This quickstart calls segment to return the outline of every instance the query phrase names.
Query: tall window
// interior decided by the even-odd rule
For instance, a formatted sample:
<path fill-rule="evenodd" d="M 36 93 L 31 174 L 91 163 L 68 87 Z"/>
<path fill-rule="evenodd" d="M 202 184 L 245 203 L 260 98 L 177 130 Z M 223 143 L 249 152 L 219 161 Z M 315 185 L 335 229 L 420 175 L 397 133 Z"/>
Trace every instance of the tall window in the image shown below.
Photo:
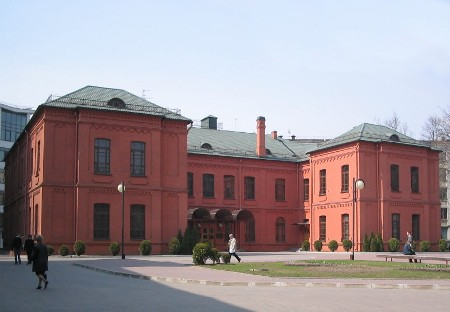
<path fill-rule="evenodd" d="M 445 208 L 441 208 L 441 219 L 446 220 L 447 220 L 447 208 L 443 207 Z"/>
<path fill-rule="evenodd" d="M 4 159 L 9 150 L 9 148 L 4 147 L 0 147 L 0 161 L 4 161 Z"/>
<path fill-rule="evenodd" d="M 40 141 L 37 142 L 37 147 L 36 164 L 36 170 L 35 175 L 38 176 L 40 171 L 40 166 L 41 154 Z"/>
<path fill-rule="evenodd" d="M 324 242 L 326 241 L 326 216 L 320 216 L 319 219 L 319 239 Z"/>
<path fill-rule="evenodd" d="M 326 193 L 326 169 L 322 169 L 321 171 L 320 169 L 320 182 L 319 195 L 325 195 Z"/>
<path fill-rule="evenodd" d="M 395 164 L 393 164 L 390 166 L 391 176 L 391 191 L 396 192 L 400 191 L 399 190 L 399 166 Z"/>
<path fill-rule="evenodd" d="M 146 146 L 144 142 L 131 142 L 131 146 L 130 150 L 131 154 L 130 158 L 131 172 L 131 176 L 145 176 L 145 146 Z"/>
<path fill-rule="evenodd" d="M 255 199 L 255 179 L 254 177 L 250 177 L 246 176 L 248 177 L 244 177 L 244 198 L 248 200 L 251 199 L 249 200 Z"/>
<path fill-rule="evenodd" d="M 275 200 L 278 201 L 285 201 L 285 179 L 276 179 L 275 182 Z"/>
<path fill-rule="evenodd" d="M 214 196 L 214 175 L 212 174 L 203 174 L 203 197 L 206 198 L 213 198 Z"/>
<path fill-rule="evenodd" d="M 27 123 L 27 115 L 22 113 L 16 113 L 6 110 L 2 109 L 1 120 L 1 140 L 11 142 L 15 142 L 25 127 Z"/>
<path fill-rule="evenodd" d="M 276 242 L 284 242 L 285 240 L 285 222 L 284 218 L 280 217 L 276 219 Z"/>
<path fill-rule="evenodd" d="M 224 178 L 224 199 L 234 199 L 235 197 L 235 177 L 230 175 L 225 175 Z"/>
<path fill-rule="evenodd" d="M 349 239 L 349 214 L 342 214 L 341 218 L 342 228 L 342 237 L 341 241 L 346 240 L 344 239 Z"/>
<path fill-rule="evenodd" d="M 341 192 L 346 193 L 350 192 L 349 191 L 349 165 L 343 165 L 341 168 Z"/>
<path fill-rule="evenodd" d="M 188 197 L 194 197 L 194 174 L 192 172 L 188 172 L 187 175 L 187 183 Z"/>
<path fill-rule="evenodd" d="M 94 204 L 94 233 L 93 238 L 96 240 L 109 240 L 110 230 L 110 211 L 109 213 L 110 208 L 109 204 L 99 203 Z"/>
<path fill-rule="evenodd" d="M 418 214 L 413 214 L 412 217 L 412 230 L 413 240 L 416 241 L 420 241 L 420 215 Z"/>
<path fill-rule="evenodd" d="M 254 242 L 255 240 L 255 220 L 252 218 L 245 221 L 245 241 L 248 242 Z"/>
<path fill-rule="evenodd" d="M 419 193 L 419 168 L 417 167 L 411 167 L 411 192 L 414 193 Z"/>
<path fill-rule="evenodd" d="M 137 204 L 133 204 L 132 206 L 131 204 L 130 215 L 130 238 L 133 239 L 138 239 L 140 240 L 145 238 L 145 206 L 143 205 Z"/>
<path fill-rule="evenodd" d="M 392 214 L 392 236 L 393 238 L 397 238 L 398 240 L 402 239 L 400 237 L 400 214 Z"/>
<path fill-rule="evenodd" d="M 304 201 L 309 201 L 309 197 L 310 187 L 309 179 L 304 179 L 303 182 L 304 197 Z"/>
<path fill-rule="evenodd" d="M 110 140 L 108 139 L 95 139 L 94 154 L 94 173 L 97 174 L 109 174 L 110 172 Z"/>

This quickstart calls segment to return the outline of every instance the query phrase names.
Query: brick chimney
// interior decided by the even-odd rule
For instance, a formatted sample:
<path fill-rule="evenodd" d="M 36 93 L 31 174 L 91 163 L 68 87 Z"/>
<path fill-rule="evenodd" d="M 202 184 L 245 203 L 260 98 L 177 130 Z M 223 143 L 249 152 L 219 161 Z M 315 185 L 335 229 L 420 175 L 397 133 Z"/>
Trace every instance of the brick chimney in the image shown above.
<path fill-rule="evenodd" d="M 272 131 L 271 134 L 272 139 L 276 140 L 278 138 L 277 131 Z"/>
<path fill-rule="evenodd" d="M 256 149 L 256 153 L 258 157 L 265 157 L 266 155 L 265 140 L 265 117 L 259 116 L 257 119 L 257 136 Z"/>

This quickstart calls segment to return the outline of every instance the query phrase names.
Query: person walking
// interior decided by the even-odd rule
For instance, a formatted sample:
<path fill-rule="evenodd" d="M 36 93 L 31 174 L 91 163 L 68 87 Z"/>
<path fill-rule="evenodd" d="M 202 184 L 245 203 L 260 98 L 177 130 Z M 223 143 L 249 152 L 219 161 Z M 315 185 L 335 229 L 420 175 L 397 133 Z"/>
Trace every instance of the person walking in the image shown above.
<path fill-rule="evenodd" d="M 236 253 L 236 247 L 237 243 L 236 239 L 235 239 L 233 234 L 229 234 L 229 240 L 228 244 L 229 250 L 229 254 L 234 256 L 240 263 L 241 259 Z"/>
<path fill-rule="evenodd" d="M 24 247 L 25 250 L 27 255 L 27 261 L 28 259 L 27 265 L 32 263 L 32 254 L 34 247 L 34 241 L 31 234 L 29 234 L 27 239 L 25 240 Z"/>
<path fill-rule="evenodd" d="M 19 233 L 17 236 L 13 238 L 12 245 L 12 246 L 14 253 L 15 260 L 15 264 L 21 264 L 21 252 L 23 248 L 22 239 Z"/>
<path fill-rule="evenodd" d="M 412 244 L 413 242 L 413 238 L 410 232 L 408 230 L 407 232 L 407 242 L 408 244 Z"/>
<path fill-rule="evenodd" d="M 33 262 L 32 269 L 35 273 L 38 278 L 38 285 L 36 289 L 42 289 L 41 283 L 44 282 L 44 289 L 46 289 L 48 285 L 48 281 L 46 271 L 48 271 L 48 251 L 47 247 L 43 242 L 43 238 L 41 235 L 37 235 L 36 238 L 37 243 L 34 247 L 32 257 Z"/>

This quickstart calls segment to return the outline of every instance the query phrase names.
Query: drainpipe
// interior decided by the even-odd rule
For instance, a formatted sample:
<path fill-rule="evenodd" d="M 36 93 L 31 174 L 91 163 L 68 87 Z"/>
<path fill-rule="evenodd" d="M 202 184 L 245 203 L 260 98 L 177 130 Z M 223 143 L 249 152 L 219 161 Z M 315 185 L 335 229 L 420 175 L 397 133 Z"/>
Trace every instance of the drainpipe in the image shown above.
<path fill-rule="evenodd" d="M 75 109 L 75 140 L 74 163 L 74 170 L 73 193 L 73 202 L 75 211 L 74 226 L 74 233 L 75 241 L 79 240 L 78 239 L 78 235 L 79 215 L 79 209 L 78 204 L 79 206 L 78 198 L 77 193 L 78 195 L 79 180 L 78 173 L 79 175 L 78 169 L 78 165 L 79 159 L 78 160 L 79 137 L 79 111 Z"/>
<path fill-rule="evenodd" d="M 238 183 L 239 195 L 238 193 L 239 199 L 239 210 L 243 209 L 242 208 L 242 187 L 241 189 L 242 181 L 242 159 L 239 159 L 238 175 L 239 175 L 238 179 Z"/>

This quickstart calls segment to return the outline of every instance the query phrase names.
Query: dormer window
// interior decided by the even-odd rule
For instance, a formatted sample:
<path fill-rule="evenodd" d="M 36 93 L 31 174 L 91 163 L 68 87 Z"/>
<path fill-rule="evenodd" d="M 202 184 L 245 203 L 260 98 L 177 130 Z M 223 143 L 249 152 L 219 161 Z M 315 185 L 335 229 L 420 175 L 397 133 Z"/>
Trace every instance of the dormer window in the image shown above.
<path fill-rule="evenodd" d="M 389 139 L 392 141 L 399 142 L 400 140 L 397 134 L 393 134 L 391 135 L 390 135 Z"/>
<path fill-rule="evenodd" d="M 211 150 L 213 149 L 211 145 L 212 144 L 206 143 L 205 143 L 201 145 L 201 148 L 204 149 Z"/>
<path fill-rule="evenodd" d="M 270 149 L 266 149 L 266 155 L 272 155 L 272 153 Z"/>
<path fill-rule="evenodd" d="M 112 107 L 121 109 L 126 108 L 126 104 L 125 103 L 122 99 L 118 98 L 113 98 L 107 102 L 107 105 Z"/>

